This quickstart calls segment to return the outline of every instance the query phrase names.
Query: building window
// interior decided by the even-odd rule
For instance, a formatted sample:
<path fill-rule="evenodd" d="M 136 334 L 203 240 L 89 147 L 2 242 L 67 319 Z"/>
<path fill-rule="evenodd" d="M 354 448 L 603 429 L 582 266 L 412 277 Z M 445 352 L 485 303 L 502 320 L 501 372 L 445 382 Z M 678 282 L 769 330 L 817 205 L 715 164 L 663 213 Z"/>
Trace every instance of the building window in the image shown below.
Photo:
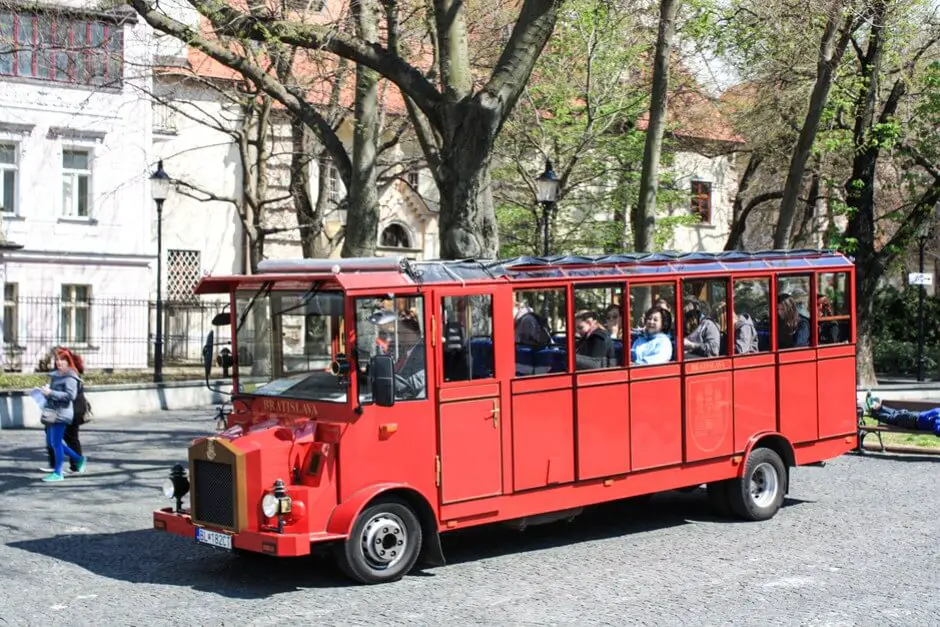
<path fill-rule="evenodd" d="M 420 181 L 419 171 L 415 170 L 410 170 L 407 174 L 407 181 L 410 187 L 416 191 L 419 189 L 419 185 Z"/>
<path fill-rule="evenodd" d="M 91 287 L 86 285 L 62 285 L 61 292 L 61 326 L 60 331 L 61 341 L 66 344 L 86 344 L 89 340 L 90 303 Z"/>
<path fill-rule="evenodd" d="M 91 168 L 91 154 L 90 150 L 64 149 L 63 154 L 63 215 L 70 217 L 88 217 L 90 206 Z"/>
<path fill-rule="evenodd" d="M 3 340 L 5 344 L 15 344 L 18 339 L 18 284 L 14 283 L 5 283 L 4 288 L 3 331 Z"/>
<path fill-rule="evenodd" d="M 4 213 L 15 213 L 16 209 L 16 190 L 17 168 L 17 145 L 10 143 L 0 143 L 0 210 Z"/>
<path fill-rule="evenodd" d="M 58 82 L 99 86 L 120 84 L 123 77 L 123 27 L 110 23 L 58 14 L 25 11 L 0 11 L 0 75 L 16 76 Z"/>
<path fill-rule="evenodd" d="M 173 103 L 153 101 L 153 131 L 165 134 L 176 134 L 178 130 L 177 125 L 177 112 Z"/>
<path fill-rule="evenodd" d="M 200 251 L 190 250 L 168 250 L 168 256 L 167 260 L 168 272 L 167 296 L 169 301 L 191 301 L 195 300 L 194 288 L 200 279 L 201 273 L 201 266 Z"/>
<path fill-rule="evenodd" d="M 691 183 L 691 214 L 699 216 L 702 223 L 711 224 L 711 183 L 703 181 L 692 180 Z"/>
<path fill-rule="evenodd" d="M 380 240 L 380 246 L 394 248 L 411 248 L 410 239 L 407 232 L 404 227 L 398 224 L 391 224 L 383 230 Z"/>

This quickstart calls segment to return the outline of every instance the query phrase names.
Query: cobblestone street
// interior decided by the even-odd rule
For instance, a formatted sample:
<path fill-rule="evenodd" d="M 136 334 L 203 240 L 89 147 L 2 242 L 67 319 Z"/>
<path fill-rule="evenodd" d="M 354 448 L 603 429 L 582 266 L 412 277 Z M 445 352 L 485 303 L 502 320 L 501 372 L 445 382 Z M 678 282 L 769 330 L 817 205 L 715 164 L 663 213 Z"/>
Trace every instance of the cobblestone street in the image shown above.
<path fill-rule="evenodd" d="M 414 574 L 397 583 L 379 587 L 350 585 L 325 558 L 280 559 L 236 557 L 152 530 L 151 510 L 166 503 L 159 488 L 171 464 L 184 460 L 188 441 L 214 427 L 210 409 L 94 422 L 83 429 L 89 472 L 57 484 L 41 484 L 38 467 L 45 464 L 42 430 L 0 431 L 0 580 L 0 624 L 24 625 L 417 624 L 696 624 L 924 625 L 940 623 L 940 497 L 936 485 L 940 459 L 847 456 L 820 468 L 795 470 L 787 506 L 770 522 L 745 524 L 718 520 L 709 515 L 703 493 L 659 495 L 647 507 L 616 505 L 594 508 L 572 522 L 531 528 L 523 533 L 503 528 L 473 530 L 444 538 L 447 566 Z"/>

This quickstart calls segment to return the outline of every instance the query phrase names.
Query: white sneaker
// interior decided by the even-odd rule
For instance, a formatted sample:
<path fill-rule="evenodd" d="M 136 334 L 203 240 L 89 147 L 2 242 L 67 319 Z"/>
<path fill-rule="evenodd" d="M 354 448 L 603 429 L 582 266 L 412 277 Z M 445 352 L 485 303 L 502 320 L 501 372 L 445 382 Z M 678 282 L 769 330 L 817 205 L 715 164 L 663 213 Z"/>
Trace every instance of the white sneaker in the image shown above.
<path fill-rule="evenodd" d="M 54 469 L 50 467 L 39 467 L 38 470 L 45 473 L 50 473 L 54 472 Z"/>

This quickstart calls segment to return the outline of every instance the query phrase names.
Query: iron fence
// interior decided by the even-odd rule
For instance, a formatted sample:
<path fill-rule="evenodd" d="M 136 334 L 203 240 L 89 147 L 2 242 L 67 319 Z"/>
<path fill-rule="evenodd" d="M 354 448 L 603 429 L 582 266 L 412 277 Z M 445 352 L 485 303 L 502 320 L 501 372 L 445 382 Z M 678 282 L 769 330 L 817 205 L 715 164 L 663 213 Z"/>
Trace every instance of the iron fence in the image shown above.
<path fill-rule="evenodd" d="M 2 367 L 5 372 L 33 372 L 49 369 L 48 354 L 54 346 L 65 346 L 73 349 L 82 356 L 88 370 L 132 370 L 152 367 L 156 324 L 156 305 L 154 301 L 139 299 L 105 298 L 78 300 L 66 300 L 57 297 L 26 296 L 4 301 L 3 320 Z M 203 346 L 207 332 L 214 328 L 218 340 L 227 340 L 230 336 L 228 327 L 213 327 L 210 320 L 220 311 L 225 301 L 192 299 L 185 301 L 163 301 L 163 338 L 165 366 L 191 366 L 201 363 Z"/>

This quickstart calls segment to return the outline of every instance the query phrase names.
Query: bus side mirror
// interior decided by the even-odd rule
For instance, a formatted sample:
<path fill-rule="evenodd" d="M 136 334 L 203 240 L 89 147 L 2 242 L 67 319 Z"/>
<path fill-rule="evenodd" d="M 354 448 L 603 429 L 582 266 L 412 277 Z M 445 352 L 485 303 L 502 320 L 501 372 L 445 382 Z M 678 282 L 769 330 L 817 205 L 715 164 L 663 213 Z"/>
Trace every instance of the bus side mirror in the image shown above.
<path fill-rule="evenodd" d="M 210 330 L 207 335 L 205 344 L 203 348 L 203 360 L 205 372 L 206 383 L 208 386 L 209 377 L 211 373 L 212 365 L 212 356 L 214 345 L 214 331 Z"/>
<path fill-rule="evenodd" d="M 384 354 L 380 354 L 372 357 L 370 366 L 372 399 L 377 406 L 384 407 L 390 407 L 394 405 L 395 398 L 394 362 L 391 355 Z"/>

